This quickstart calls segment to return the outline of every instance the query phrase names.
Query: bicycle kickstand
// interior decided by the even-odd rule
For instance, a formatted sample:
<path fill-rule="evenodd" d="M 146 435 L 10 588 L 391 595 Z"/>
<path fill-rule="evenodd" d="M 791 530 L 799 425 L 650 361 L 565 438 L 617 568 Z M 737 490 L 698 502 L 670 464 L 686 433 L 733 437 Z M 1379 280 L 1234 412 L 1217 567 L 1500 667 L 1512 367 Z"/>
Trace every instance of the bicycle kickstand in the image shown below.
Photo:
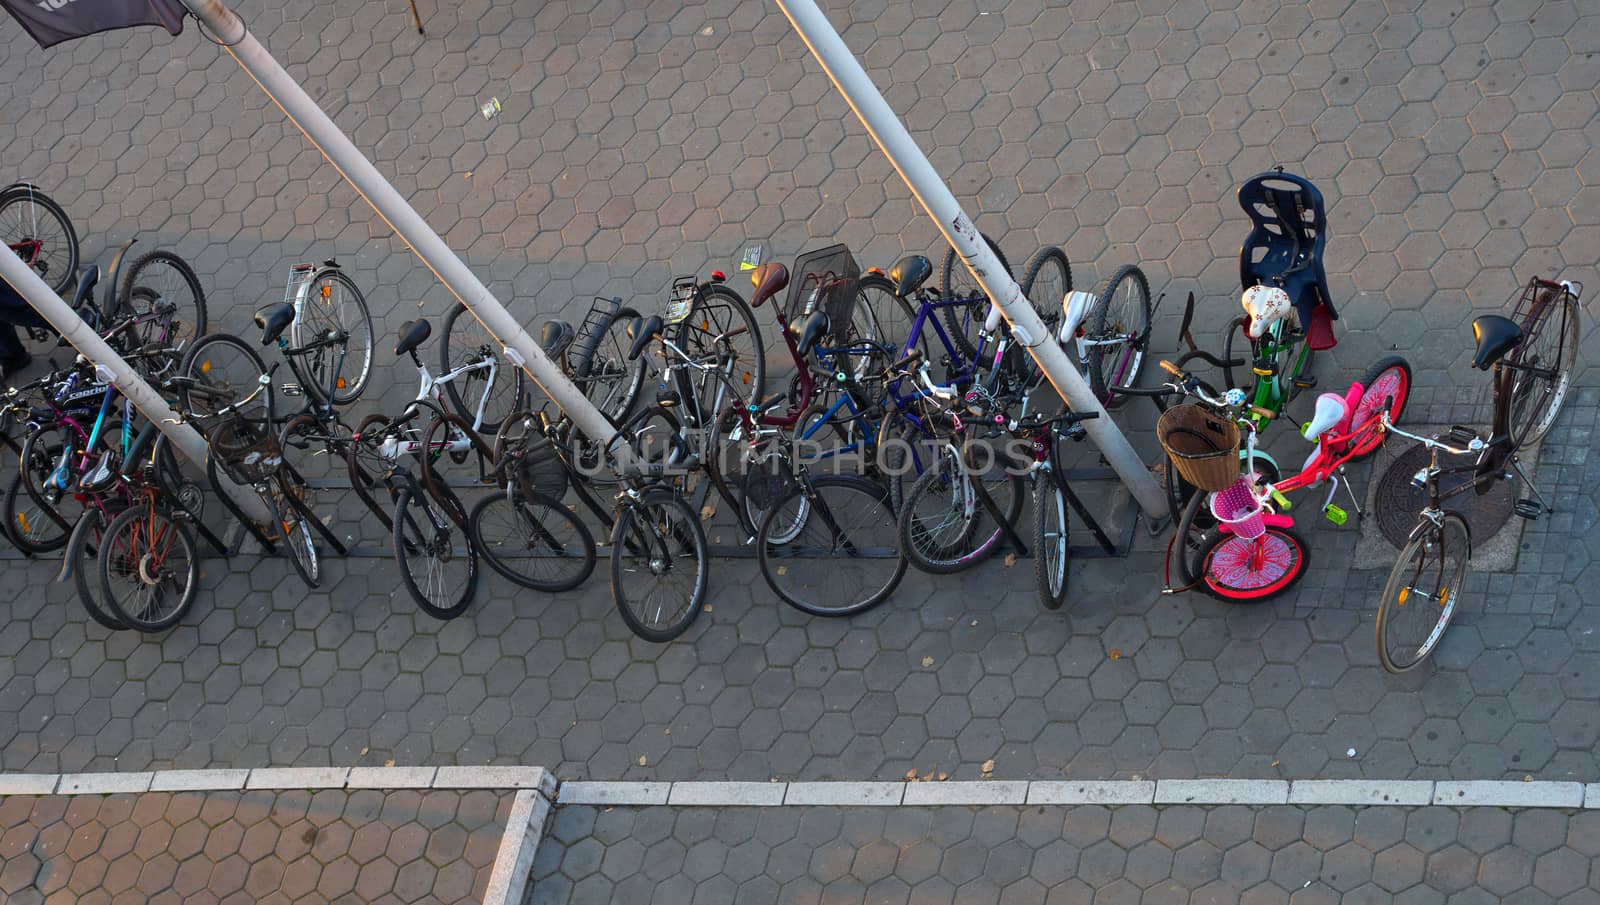
<path fill-rule="evenodd" d="M 1553 514 L 1555 510 L 1548 502 L 1540 491 L 1534 485 L 1521 466 L 1519 457 L 1513 456 L 1509 461 L 1509 469 L 1533 494 L 1541 511 L 1546 515 Z M 1532 501 L 1517 500 L 1514 504 L 1514 510 L 1525 519 L 1531 516 L 1523 514 L 1530 507 L 1526 507 L 1522 504 Z M 1535 512 L 1531 517 L 1536 518 L 1539 513 Z"/>

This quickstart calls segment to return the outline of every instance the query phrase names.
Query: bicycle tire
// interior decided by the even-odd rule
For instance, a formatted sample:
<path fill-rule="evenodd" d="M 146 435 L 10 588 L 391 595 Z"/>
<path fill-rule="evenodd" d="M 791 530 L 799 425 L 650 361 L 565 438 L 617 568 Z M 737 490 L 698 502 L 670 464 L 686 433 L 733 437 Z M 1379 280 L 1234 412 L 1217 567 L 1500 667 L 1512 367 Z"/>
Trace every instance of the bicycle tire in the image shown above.
<path fill-rule="evenodd" d="M 1577 361 L 1579 337 L 1579 307 L 1577 301 L 1564 290 L 1557 289 L 1561 300 L 1561 318 L 1559 322 L 1544 324 L 1536 340 L 1558 335 L 1553 378 L 1547 382 L 1551 385 L 1540 394 L 1540 403 L 1531 409 L 1525 409 L 1532 390 L 1547 380 L 1537 375 L 1517 371 L 1511 381 L 1511 398 L 1508 424 L 1513 443 L 1519 450 L 1542 440 L 1552 427 L 1571 388 L 1573 364 Z M 1537 342 L 1532 346 L 1519 345 L 1510 355 L 1513 362 L 1544 367 L 1542 359 L 1543 343 Z M 1547 308 L 1541 317 L 1548 322 L 1552 315 Z M 1527 333 L 1538 329 L 1540 324 L 1529 324 Z"/>
<path fill-rule="evenodd" d="M 41 241 L 39 253 L 26 263 L 43 278 L 57 295 L 65 295 L 76 279 L 80 258 L 79 241 L 71 222 L 63 208 L 51 198 L 28 186 L 16 186 L 0 193 L 0 240 L 0 244 L 8 246 L 29 240 Z M 40 226 L 36 211 L 25 209 L 28 205 L 35 205 L 60 225 L 61 244 L 66 252 L 66 260 L 43 259 L 45 236 Z M 7 210 L 14 207 L 18 208 L 15 231 L 10 228 L 11 221 Z M 42 259 L 46 265 L 41 269 L 39 265 Z"/>
<path fill-rule="evenodd" d="M 1429 657 L 1436 648 L 1459 607 L 1459 598 L 1471 557 L 1470 529 L 1463 518 L 1455 512 L 1445 512 L 1439 525 L 1421 521 L 1397 559 L 1386 582 L 1377 613 L 1376 636 L 1378 657 L 1383 668 L 1391 674 L 1413 670 Z M 1405 662 L 1397 661 L 1390 649 L 1390 629 L 1400 619 L 1396 612 L 1413 601 L 1414 587 L 1406 582 L 1408 572 L 1420 580 L 1427 566 L 1426 561 L 1413 572 L 1411 560 L 1420 553 L 1427 554 L 1430 542 L 1439 547 L 1438 587 L 1424 596 L 1424 602 L 1432 602 L 1443 595 L 1442 613 L 1433 622 L 1433 627 L 1416 650 L 1415 657 Z M 1452 543 L 1465 553 L 1454 565 L 1454 575 L 1448 590 L 1443 585 L 1451 544 L 1447 532 L 1454 532 L 1460 538 Z M 1419 612 L 1414 606 L 1411 612 Z"/>
<path fill-rule="evenodd" d="M 614 424 L 624 424 L 637 402 L 644 382 L 646 361 L 643 355 L 630 360 L 627 354 L 631 343 L 626 334 L 626 328 L 640 315 L 631 308 L 621 308 L 601 322 L 580 353 L 574 372 L 575 381 L 590 400 Z M 594 392 L 601 387 L 610 388 L 597 399 Z"/>
<path fill-rule="evenodd" d="M 1361 377 L 1363 393 L 1351 418 L 1352 430 L 1358 430 L 1381 411 L 1385 398 L 1389 399 L 1389 412 L 1392 423 L 1401 424 L 1413 382 L 1411 366 L 1401 356 L 1388 356 L 1373 364 Z M 1384 442 L 1385 434 L 1374 432 L 1360 440 L 1355 446 L 1353 460 L 1357 461 L 1371 456 Z"/>
<path fill-rule="evenodd" d="M 1291 589 L 1304 575 L 1309 559 L 1309 549 L 1299 534 L 1287 528 L 1267 527 L 1263 535 L 1256 540 L 1247 540 L 1217 528 L 1207 532 L 1201 544 L 1203 567 L 1200 585 L 1216 598 L 1232 603 L 1260 603 L 1274 598 Z"/>
<path fill-rule="evenodd" d="M 1058 482 L 1058 477 L 1051 470 L 1037 473 L 1034 491 L 1034 517 L 1033 556 L 1036 585 L 1040 602 L 1044 609 L 1053 611 L 1061 608 L 1066 601 L 1071 558 L 1070 529 L 1070 508 Z"/>
<path fill-rule="evenodd" d="M 353 490 L 368 510 L 378 517 L 386 532 L 393 532 L 393 521 L 385 507 L 379 502 L 373 491 L 392 466 L 379 454 L 379 448 L 386 437 L 390 420 L 381 414 L 372 414 L 363 419 L 353 433 L 346 457 L 346 463 Z M 390 491 L 390 504 L 394 503 L 394 495 Z"/>
<path fill-rule="evenodd" d="M 518 489 L 513 500 L 505 493 L 493 493 L 484 497 L 473 507 L 468 520 L 469 536 L 491 568 L 512 582 L 533 590 L 555 593 L 571 590 L 587 580 L 595 568 L 597 557 L 595 541 L 589 530 L 575 514 L 559 501 L 538 492 Z M 534 563 L 551 560 L 561 563 L 564 574 L 555 576 L 536 574 L 531 570 Z M 486 537 L 485 527 L 495 519 L 494 512 L 503 508 L 506 512 L 498 517 L 526 536 L 491 530 Z M 546 547 L 546 556 L 537 556 L 539 545 Z M 577 568 L 568 567 L 575 559 Z"/>
<path fill-rule="evenodd" d="M 908 561 L 895 542 L 887 489 L 865 478 L 846 475 L 825 475 L 797 482 L 785 496 L 771 505 L 755 537 L 759 566 L 768 586 L 786 603 L 810 615 L 826 617 L 850 616 L 871 609 L 889 598 L 905 576 Z M 859 540 L 881 535 L 883 542 L 864 547 Z M 772 532 L 781 528 L 789 537 L 775 541 Z"/>
<path fill-rule="evenodd" d="M 1099 286 L 1095 306 L 1086 318 L 1094 324 L 1089 339 L 1099 341 L 1113 335 L 1143 338 L 1148 335 L 1152 314 L 1152 303 L 1148 279 L 1137 265 L 1124 265 Z M 1110 386 L 1136 386 L 1144 363 L 1145 352 L 1138 338 L 1126 343 L 1127 355 L 1116 357 L 1108 374 L 1106 345 L 1093 345 L 1089 353 L 1089 375 L 1092 389 L 1098 399 L 1109 407 L 1118 407 L 1130 397 L 1112 397 Z M 1133 291 L 1123 298 L 1137 303 L 1133 309 L 1117 305 L 1118 289 L 1128 280 Z"/>
<path fill-rule="evenodd" d="M 976 350 L 969 334 L 975 324 L 980 326 L 985 322 L 990 301 L 986 295 L 965 306 L 948 306 L 940 309 L 951 341 L 964 358 L 971 360 Z M 983 292 L 951 245 L 945 253 L 941 274 L 941 290 L 947 300 Z M 1002 264 L 1008 275 L 1012 274 L 1012 267 L 996 241 L 987 234 L 983 234 L 984 240 Z"/>
<path fill-rule="evenodd" d="M 103 603 L 97 590 L 99 550 L 108 522 L 103 511 L 96 508 L 86 510 L 68 540 L 63 559 L 63 569 L 71 572 L 80 604 L 93 621 L 112 632 L 130 628 Z"/>
<path fill-rule="evenodd" d="M 743 329 L 729 341 L 735 351 L 736 363 L 728 378 L 746 402 L 763 398 L 766 373 L 765 344 L 754 313 L 742 296 L 725 284 L 713 283 L 698 290 L 692 312 L 682 321 L 667 328 L 671 333 L 670 338 L 678 347 L 695 356 L 711 355 L 708 339 L 737 329 Z M 679 370 L 675 382 L 687 409 L 696 397 L 689 373 Z M 694 419 L 703 423 L 704 419 L 718 417 L 721 412 L 693 412 Z M 716 315 L 719 305 L 727 311 L 727 315 Z M 719 304 L 712 304 L 711 299 L 720 300 Z"/>
<path fill-rule="evenodd" d="M 215 415 L 220 409 L 244 399 L 258 388 L 260 377 L 268 373 L 259 355 L 243 340 L 236 336 L 220 332 L 206 335 L 195 342 L 184 356 L 179 372 L 181 378 L 176 385 L 176 394 L 181 412 L 206 417 Z M 266 399 L 260 397 L 239 410 L 239 414 L 252 423 L 264 424 L 266 420 Z"/>
<path fill-rule="evenodd" d="M 699 616 L 706 592 L 708 569 L 707 542 L 701 522 L 682 497 L 667 489 L 647 490 L 638 502 L 625 504 L 618 514 L 611 534 L 611 575 L 613 599 L 625 623 L 639 638 L 662 644 L 683 635 Z M 694 559 L 694 571 L 687 595 L 671 593 L 675 608 L 666 611 L 624 588 L 626 576 L 647 573 L 657 575 L 669 573 L 679 559 Z M 648 513 L 652 522 L 667 521 L 669 526 L 665 531 L 653 527 L 648 531 L 635 525 Z M 684 545 L 690 548 L 686 557 L 680 550 Z"/>
<path fill-rule="evenodd" d="M 348 405 L 360 397 L 370 381 L 375 344 L 373 322 L 364 296 L 352 278 L 339 268 L 323 267 L 313 275 L 304 293 L 297 295 L 295 316 L 289 327 L 290 347 L 303 348 L 325 329 L 349 333 L 342 349 L 331 346 L 323 347 L 312 353 L 285 355 L 302 388 L 317 404 Z M 348 377 L 352 358 L 356 367 L 355 377 Z"/>
<path fill-rule="evenodd" d="M 32 432 L 24 439 L 16 470 L 8 487 L 5 500 L 6 533 L 13 544 L 24 553 L 34 556 L 58 550 L 65 546 L 83 509 L 72 493 L 64 493 L 60 499 L 52 502 L 43 494 L 43 484 L 53 471 L 65 447 L 64 442 L 44 440 L 46 434 L 57 433 L 66 436 L 65 431 L 58 426 Z"/>
<path fill-rule="evenodd" d="M 151 305 L 162 299 L 169 299 L 174 304 L 173 319 L 167 325 L 172 328 L 163 338 L 149 335 L 148 326 L 140 329 L 139 346 L 154 344 L 180 349 L 206 335 L 209 322 L 206 299 L 199 279 L 190 265 L 174 252 L 155 250 L 142 255 L 129 267 L 118 296 L 119 315 L 135 316 L 151 312 L 140 310 L 140 305 Z M 186 322 L 184 316 L 186 306 L 192 309 Z"/>
<path fill-rule="evenodd" d="M 307 488 L 304 482 L 291 476 L 286 469 L 280 469 L 269 486 L 276 489 L 263 497 L 273 514 L 279 549 L 289 559 L 294 569 L 309 588 L 317 588 L 320 584 L 320 558 L 317 548 L 312 522 L 316 517 L 301 497 Z"/>
<path fill-rule="evenodd" d="M 1025 276 L 1019 287 L 1046 328 L 1046 334 L 1053 339 L 1056 335 L 1064 315 L 1063 303 L 1067 294 L 1072 291 L 1072 273 L 1070 263 L 1063 249 L 1052 244 L 1039 249 L 1024 267 Z M 1008 357 L 1013 355 L 1027 386 L 1031 388 L 1039 385 L 1044 376 L 1027 351 L 1019 346 L 1013 346 L 1008 352 Z"/>
<path fill-rule="evenodd" d="M 753 462 L 742 456 L 739 461 L 743 470 L 739 477 L 741 524 L 751 538 L 755 538 L 775 502 L 788 496 L 796 484 L 795 468 L 787 451 L 769 448 L 756 452 L 760 458 Z M 779 437 L 769 443 L 783 443 Z"/>
<path fill-rule="evenodd" d="M 423 494 L 418 495 L 408 488 L 399 491 L 393 528 L 394 552 L 406 590 L 422 611 L 439 620 L 452 619 L 464 613 L 472 602 L 478 579 L 478 551 L 466 535 L 466 530 L 443 508 Z M 459 583 L 452 582 L 460 589 L 445 587 L 443 569 L 459 562 L 463 567 Z M 465 554 L 458 554 L 454 547 L 456 531 L 461 531 Z M 442 536 L 434 530 L 435 519 L 445 528 Z M 426 510 L 420 520 L 413 513 L 414 508 Z M 423 581 L 418 583 L 419 567 Z"/>
<path fill-rule="evenodd" d="M 908 493 L 903 511 L 898 512 L 897 525 L 900 545 L 912 565 L 929 574 L 951 574 L 969 569 L 991 556 L 1005 535 L 1000 525 L 994 524 L 986 508 L 976 499 L 969 501 L 955 483 L 953 458 L 946 455 L 941 457 L 937 466 L 927 469 Z M 1025 488 L 1020 474 L 1010 474 L 999 485 L 1010 487 L 1009 499 L 1001 502 L 1007 521 L 1014 526 L 1024 503 Z M 929 509 L 947 514 L 957 509 L 954 522 L 943 520 L 930 529 L 928 520 L 917 515 L 918 504 L 932 495 L 960 495 L 962 499 L 936 500 Z M 952 524 L 961 529 L 953 533 L 942 530 Z"/>
<path fill-rule="evenodd" d="M 469 424 L 476 422 L 478 406 L 483 405 L 483 419 L 477 430 L 485 434 L 494 434 L 511 413 L 524 407 L 525 385 L 522 369 L 501 361 L 495 368 L 494 384 L 489 386 L 487 369 L 473 371 L 445 384 L 446 394 L 456 413 Z M 457 304 L 446 318 L 443 337 L 440 343 L 440 360 L 441 375 L 471 363 L 499 355 L 500 344 L 463 305 Z"/>
<path fill-rule="evenodd" d="M 880 340 L 890 348 L 895 349 L 897 359 L 906 352 L 905 346 L 918 312 L 906 299 L 897 294 L 895 284 L 885 276 L 869 273 L 861 276 L 858 282 L 856 308 L 869 311 L 881 334 Z M 930 348 L 925 332 L 919 339 L 918 346 L 926 358 Z"/>
<path fill-rule="evenodd" d="M 161 507 L 145 504 L 127 509 L 116 517 L 105 530 L 97 564 L 102 589 L 107 607 L 130 628 L 147 633 L 160 632 L 178 623 L 192 607 L 197 597 L 199 578 L 199 563 L 194 540 L 186 526 Z M 131 595 L 125 600 L 117 582 L 131 578 L 132 590 L 152 592 L 164 586 L 168 576 L 164 567 L 174 545 L 180 549 L 185 560 L 176 602 L 169 608 L 152 612 L 151 607 L 138 605 Z M 161 573 L 152 573 L 150 559 L 157 556 L 157 547 L 163 548 L 155 566 Z M 152 526 L 159 537 L 139 539 Z M 179 578 L 178 570 L 172 570 L 170 577 Z"/>

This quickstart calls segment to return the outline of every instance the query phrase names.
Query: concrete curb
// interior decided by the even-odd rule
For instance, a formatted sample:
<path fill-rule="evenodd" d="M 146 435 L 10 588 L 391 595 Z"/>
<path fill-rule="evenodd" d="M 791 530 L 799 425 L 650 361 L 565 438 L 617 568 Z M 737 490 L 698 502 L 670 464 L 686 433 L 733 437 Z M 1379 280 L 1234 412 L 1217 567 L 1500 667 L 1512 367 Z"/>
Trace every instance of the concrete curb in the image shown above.
<path fill-rule="evenodd" d="M 532 873 L 533 861 L 552 809 L 550 801 L 541 788 L 518 789 L 500 844 L 482 905 L 519 905 L 525 900 Z"/>

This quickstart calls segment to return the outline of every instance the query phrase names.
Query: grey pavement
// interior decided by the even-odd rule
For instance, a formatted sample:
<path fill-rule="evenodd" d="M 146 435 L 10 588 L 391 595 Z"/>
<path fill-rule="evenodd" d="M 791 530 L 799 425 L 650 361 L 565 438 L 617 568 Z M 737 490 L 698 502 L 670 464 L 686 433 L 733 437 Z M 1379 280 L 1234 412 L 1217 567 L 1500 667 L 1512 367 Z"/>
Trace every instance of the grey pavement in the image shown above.
<path fill-rule="evenodd" d="M 1587 370 L 1539 465 L 1561 512 L 1525 530 L 1516 573 L 1473 575 L 1470 602 L 1429 667 L 1399 679 L 1381 673 L 1372 650 L 1372 609 L 1388 562 L 1355 561 L 1355 531 L 1314 527 L 1313 568 L 1298 591 L 1268 606 L 1235 609 L 1196 596 L 1162 597 L 1156 542 L 1129 559 L 1075 564 L 1073 601 L 1064 613 L 1039 612 L 1029 569 L 994 561 L 967 575 L 936 580 L 913 573 L 889 604 L 848 621 L 812 620 L 777 603 L 748 561 L 717 563 L 707 612 L 688 636 L 662 647 L 633 640 L 613 610 L 603 574 L 560 598 L 517 592 L 491 577 L 477 607 L 448 626 L 417 613 L 384 560 L 332 563 L 327 588 L 307 594 L 282 562 L 242 557 L 205 564 L 205 598 L 186 624 L 159 638 L 107 634 L 88 622 L 50 563 L 0 565 L 12 594 L 0 603 L 0 770 L 41 772 L 214 766 L 534 763 L 569 779 L 902 779 L 909 769 L 975 780 L 991 759 L 996 778 L 1368 777 L 1594 779 L 1600 776 L 1600 623 L 1595 428 L 1600 396 Z M 1233 317 L 1243 219 L 1233 187 L 1275 162 L 1312 177 L 1327 194 L 1334 232 L 1326 260 L 1343 339 L 1318 365 L 1328 386 L 1354 378 L 1382 353 L 1399 349 L 1416 366 L 1418 423 L 1481 417 L 1485 377 L 1465 368 L 1472 314 L 1500 310 L 1530 274 L 1561 275 L 1598 286 L 1600 17 L 1574 2 L 1112 2 L 1070 5 L 830 3 L 831 15 L 963 201 L 1017 262 L 1045 242 L 1067 247 L 1080 288 L 1134 260 L 1171 296 L 1199 292 L 1204 325 Z M 551 312 L 579 316 L 595 293 L 656 305 L 674 274 L 733 268 L 747 240 L 784 257 L 839 239 L 881 267 L 905 251 L 939 254 L 937 235 L 772 4 L 546 3 L 534 9 L 477 1 L 425 11 L 430 36 L 416 37 L 401 6 L 243 3 L 244 18 L 531 328 Z M 210 297 L 213 326 L 247 332 L 249 311 L 279 298 L 288 264 L 337 255 L 364 288 L 385 336 L 416 313 L 442 319 L 448 296 L 230 61 L 194 34 L 123 31 L 41 53 L 10 23 L 0 23 L 0 77 L 12 90 L 0 118 L 0 174 L 37 181 L 73 214 L 89 260 L 133 233 L 193 259 Z M 394 411 L 413 388 L 408 366 L 381 370 L 361 409 Z M 1155 342 L 1171 348 L 1175 302 L 1168 302 Z M 485 121 L 477 105 L 494 95 L 505 112 Z M 1585 322 L 1583 350 L 1592 359 L 1600 344 Z"/>
<path fill-rule="evenodd" d="M 866 808 L 557 808 L 535 861 L 529 905 L 626 902 L 845 903 L 1142 903 L 1437 903 L 1496 902 L 1593 903 L 1599 900 L 1600 812 L 1419 808 L 1125 806 L 1115 807 Z"/>

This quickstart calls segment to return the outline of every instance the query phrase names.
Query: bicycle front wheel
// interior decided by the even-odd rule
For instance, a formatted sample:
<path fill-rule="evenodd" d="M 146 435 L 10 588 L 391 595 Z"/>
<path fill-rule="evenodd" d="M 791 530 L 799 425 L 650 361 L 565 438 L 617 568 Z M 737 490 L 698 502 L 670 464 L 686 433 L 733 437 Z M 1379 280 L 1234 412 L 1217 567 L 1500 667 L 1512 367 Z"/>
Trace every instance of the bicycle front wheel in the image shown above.
<path fill-rule="evenodd" d="M 669 491 L 647 492 L 641 502 L 625 504 L 614 524 L 611 539 L 611 569 L 613 599 L 625 623 L 637 636 L 652 642 L 666 642 L 685 633 L 698 616 L 706 593 L 708 573 L 707 541 L 699 520 L 684 499 Z"/>
<path fill-rule="evenodd" d="M 997 458 L 978 474 L 964 472 L 953 457 L 945 455 L 921 476 L 908 494 L 898 520 L 900 546 L 913 566 L 933 574 L 947 574 L 962 571 L 981 562 L 994 552 L 1005 533 L 978 497 L 975 482 L 981 481 L 1008 524 L 1015 524 L 1023 504 L 1026 492 L 1021 475 L 1008 474 L 1007 466 Z"/>
<path fill-rule="evenodd" d="M 816 616 L 849 616 L 869 609 L 888 599 L 905 575 L 908 560 L 898 549 L 891 526 L 894 518 L 886 488 L 869 480 L 848 475 L 826 475 L 797 483 L 790 493 L 772 504 L 758 531 L 756 542 L 761 573 L 769 586 L 784 601 L 802 611 Z"/>
<path fill-rule="evenodd" d="M 1072 278 L 1070 264 L 1063 249 L 1050 245 L 1040 249 L 1025 267 L 1025 277 L 1020 285 L 1023 293 L 1047 328 L 1047 334 L 1053 337 L 1057 332 L 1063 316 L 1063 304 L 1066 294 L 1072 290 Z M 1027 351 L 1015 346 L 1013 352 L 1026 377 L 1028 386 L 1033 387 L 1038 385 L 1043 375 Z"/>
<path fill-rule="evenodd" d="M 1470 533 L 1464 518 L 1453 512 L 1446 512 L 1437 524 L 1424 519 L 1401 552 L 1385 586 L 1377 615 L 1376 631 L 1378 659 L 1385 670 L 1394 674 L 1409 671 L 1422 663 L 1438 645 L 1457 610 L 1471 553 Z"/>
<path fill-rule="evenodd" d="M 597 559 L 595 543 L 587 527 L 559 501 L 538 492 L 518 490 L 513 500 L 504 493 L 492 493 L 481 500 L 473 507 L 468 524 L 471 539 L 494 570 L 522 587 L 553 593 L 566 591 L 578 586 L 592 574 Z"/>
<path fill-rule="evenodd" d="M 1532 341 L 1513 351 L 1514 361 L 1525 368 L 1514 371 L 1511 383 L 1510 433 L 1518 448 L 1539 442 L 1551 429 L 1570 388 L 1573 368 L 1577 359 L 1579 338 L 1577 301 L 1562 289 L 1544 290 L 1555 293 L 1560 300 L 1539 314 L 1544 322 L 1531 325 Z"/>
<path fill-rule="evenodd" d="M 494 369 L 483 367 L 467 372 L 445 384 L 449 399 L 457 414 L 484 434 L 495 434 L 509 414 L 523 407 L 524 387 L 522 370 L 505 361 L 497 361 L 501 345 L 464 306 L 457 305 L 444 322 L 445 334 L 440 344 L 441 375 L 466 366 L 488 361 L 496 361 Z M 476 422 L 481 408 L 482 422 Z"/>
<path fill-rule="evenodd" d="M 1093 391 L 1103 403 L 1115 406 L 1128 397 L 1111 398 L 1110 386 L 1136 386 L 1142 366 L 1152 314 L 1151 294 L 1148 281 L 1140 268 L 1134 265 L 1125 265 L 1101 285 L 1095 307 L 1085 319 L 1090 322 L 1089 376 Z"/>
<path fill-rule="evenodd" d="M 471 603 L 478 578 L 478 554 L 465 532 L 443 508 L 423 494 L 416 494 L 408 489 L 400 491 L 394 519 L 394 550 L 405 588 L 422 610 L 437 619 L 446 620 L 461 615 Z"/>
<path fill-rule="evenodd" d="M 174 252 L 158 250 L 143 255 L 131 265 L 121 287 L 118 303 L 124 315 L 152 318 L 137 328 L 139 346 L 157 345 L 175 349 L 184 348 L 206 333 L 208 322 L 206 300 L 198 278 L 190 265 Z"/>
<path fill-rule="evenodd" d="M 193 605 L 198 591 L 199 564 L 194 542 L 187 528 L 164 509 L 147 505 L 129 508 L 112 520 L 103 535 L 98 562 L 99 577 L 107 608 L 125 625 L 144 632 L 158 632 L 177 624 Z"/>
<path fill-rule="evenodd" d="M 374 335 L 372 319 L 363 295 L 352 279 L 341 270 L 326 268 L 315 274 L 306 290 L 296 300 L 295 318 L 289 327 L 292 347 L 308 351 L 287 357 L 303 388 L 316 401 L 335 404 L 346 405 L 356 400 L 368 385 L 373 357 Z"/>
<path fill-rule="evenodd" d="M 304 482 L 294 480 L 281 469 L 269 486 L 270 490 L 261 496 L 272 512 L 274 520 L 273 528 L 280 546 L 303 581 L 311 588 L 318 588 L 320 581 L 320 559 L 315 543 L 311 521 L 315 518 L 304 498 L 309 491 Z"/>
<path fill-rule="evenodd" d="M 715 360 L 719 341 L 732 356 L 726 373 L 728 381 L 744 403 L 763 399 L 766 372 L 764 341 L 753 312 L 742 296 L 724 284 L 711 284 L 700 291 L 689 316 L 669 328 L 672 341 L 696 359 Z M 709 404 L 719 388 L 716 377 L 686 369 L 678 372 L 676 382 L 688 408 L 692 408 L 692 401 Z M 718 416 L 719 411 L 691 412 L 697 424 Z"/>
<path fill-rule="evenodd" d="M 382 454 L 382 446 L 388 438 L 389 419 L 379 414 L 372 414 L 361 421 L 351 437 L 346 456 L 351 485 L 357 496 L 380 521 L 386 531 L 393 531 L 393 522 L 388 511 L 379 499 L 380 485 L 394 464 Z M 384 496 L 393 496 L 385 491 Z"/>
<path fill-rule="evenodd" d="M 108 521 L 103 510 L 95 508 L 85 511 L 71 535 L 64 554 L 65 568 L 71 570 L 80 603 L 92 620 L 108 630 L 116 631 L 128 628 L 102 601 L 99 585 L 98 564 L 100 551 Z"/>
<path fill-rule="evenodd" d="M 62 463 L 70 435 L 62 427 L 47 427 L 29 434 L 23 444 L 18 468 L 8 487 L 4 503 L 7 535 L 17 548 L 30 556 L 62 549 L 84 510 L 74 494 L 61 489 L 46 487 L 58 465 Z M 72 486 L 77 482 L 77 471 L 69 468 L 67 479 Z M 75 457 L 80 446 L 75 442 L 71 448 Z"/>
<path fill-rule="evenodd" d="M 1049 471 L 1042 471 L 1037 474 L 1034 498 L 1034 560 L 1036 584 L 1041 604 L 1047 610 L 1058 610 L 1066 601 L 1068 572 L 1071 558 L 1069 535 L 1069 507 L 1056 475 Z"/>
<path fill-rule="evenodd" d="M 1270 527 L 1258 538 L 1246 539 L 1217 528 L 1208 532 L 1200 544 L 1201 568 L 1200 579 L 1208 591 L 1219 599 L 1240 603 L 1255 603 L 1268 600 L 1290 589 L 1304 573 L 1309 557 L 1308 549 L 1299 535 L 1285 528 Z"/>
<path fill-rule="evenodd" d="M 258 390 L 260 378 L 267 372 L 260 357 L 244 340 L 226 333 L 214 333 L 203 337 L 191 346 L 180 367 L 176 391 L 180 408 L 187 414 L 214 416 L 222 409 L 239 402 Z M 238 411 L 246 420 L 258 424 L 266 421 L 266 393 L 258 395 Z"/>
<path fill-rule="evenodd" d="M 961 355 L 969 359 L 975 354 L 974 339 L 978 328 L 985 322 L 991 301 L 953 247 L 948 248 L 944 257 L 941 275 L 944 300 L 971 299 L 967 305 L 942 307 L 943 316 L 952 341 Z M 984 233 L 983 238 L 1009 275 L 1013 272 L 1011 265 L 994 239 Z"/>

